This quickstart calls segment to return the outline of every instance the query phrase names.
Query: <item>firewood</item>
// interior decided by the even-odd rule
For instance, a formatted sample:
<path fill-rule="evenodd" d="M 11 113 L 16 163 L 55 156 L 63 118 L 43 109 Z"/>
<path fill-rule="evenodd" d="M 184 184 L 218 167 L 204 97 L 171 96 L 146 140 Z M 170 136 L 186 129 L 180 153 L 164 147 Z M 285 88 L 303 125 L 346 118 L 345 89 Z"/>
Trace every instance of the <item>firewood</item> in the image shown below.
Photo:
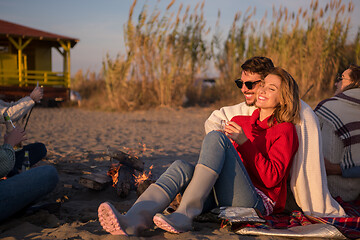
<path fill-rule="evenodd" d="M 179 193 L 178 193 L 173 201 L 170 203 L 169 208 L 171 208 L 175 211 L 176 211 L 180 204 L 182 197 L 183 196 Z"/>
<path fill-rule="evenodd" d="M 112 182 L 112 180 L 110 176 L 108 176 L 106 171 L 103 172 L 95 173 L 93 173 L 88 175 L 84 175 L 80 177 L 79 182 L 82 185 L 88 188 L 96 190 L 102 190 Z"/>
<path fill-rule="evenodd" d="M 123 198 L 127 197 L 130 191 L 131 190 L 135 189 L 135 185 L 134 176 L 135 170 L 132 168 L 126 165 L 122 165 L 119 170 L 118 177 L 118 181 L 116 185 L 116 190 L 118 195 Z"/>
<path fill-rule="evenodd" d="M 134 157 L 129 154 L 123 152 L 119 150 L 112 148 L 109 145 L 107 148 L 107 154 L 113 159 L 115 159 L 121 163 L 133 168 L 141 172 L 144 170 L 144 162 L 143 162 L 138 158 Z"/>

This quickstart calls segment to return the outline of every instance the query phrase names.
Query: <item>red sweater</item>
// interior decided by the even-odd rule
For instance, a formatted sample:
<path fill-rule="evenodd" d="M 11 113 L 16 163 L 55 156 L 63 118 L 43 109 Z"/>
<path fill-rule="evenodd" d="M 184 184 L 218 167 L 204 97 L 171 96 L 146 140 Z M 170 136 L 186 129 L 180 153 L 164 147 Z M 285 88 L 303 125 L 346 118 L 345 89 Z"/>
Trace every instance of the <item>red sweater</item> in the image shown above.
<path fill-rule="evenodd" d="M 293 158 L 299 146 L 298 139 L 295 127 L 292 123 L 285 122 L 283 123 L 276 123 L 270 128 L 267 123 L 268 118 L 262 121 L 259 120 L 259 111 L 258 109 L 250 116 L 234 116 L 231 121 L 233 121 L 240 125 L 248 139 L 245 143 L 239 145 L 234 142 L 234 146 L 237 150 L 245 166 L 254 186 L 263 192 L 275 202 L 274 213 L 283 211 L 285 206 L 287 194 L 287 181 Z"/>

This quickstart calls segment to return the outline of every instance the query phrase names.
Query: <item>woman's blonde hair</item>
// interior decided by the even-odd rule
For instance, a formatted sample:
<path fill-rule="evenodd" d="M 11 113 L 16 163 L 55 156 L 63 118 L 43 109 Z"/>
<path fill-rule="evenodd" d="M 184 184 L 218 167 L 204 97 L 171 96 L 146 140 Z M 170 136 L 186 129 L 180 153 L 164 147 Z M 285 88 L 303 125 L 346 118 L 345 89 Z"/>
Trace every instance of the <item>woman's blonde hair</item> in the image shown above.
<path fill-rule="evenodd" d="M 281 79 L 280 92 L 280 103 L 275 109 L 273 114 L 270 118 L 268 123 L 271 127 L 274 122 L 274 117 L 278 123 L 285 122 L 289 122 L 297 125 L 300 121 L 300 105 L 299 88 L 296 82 L 293 78 L 288 72 L 283 69 L 279 67 L 275 67 L 268 73 L 277 76 Z"/>

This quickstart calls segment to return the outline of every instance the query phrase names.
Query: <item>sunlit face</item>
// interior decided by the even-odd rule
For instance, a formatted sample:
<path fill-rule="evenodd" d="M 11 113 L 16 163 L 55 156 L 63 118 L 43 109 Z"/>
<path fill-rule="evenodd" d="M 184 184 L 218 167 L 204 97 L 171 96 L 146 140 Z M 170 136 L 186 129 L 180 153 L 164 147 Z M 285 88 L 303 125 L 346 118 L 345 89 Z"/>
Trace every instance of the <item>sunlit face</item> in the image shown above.
<path fill-rule="evenodd" d="M 256 99 L 256 94 L 258 90 L 260 84 L 258 82 L 256 85 L 255 83 L 253 87 L 251 90 L 247 88 L 245 84 L 243 84 L 241 90 L 245 97 L 245 101 L 248 106 L 252 106 L 255 105 Z M 262 80 L 261 76 L 260 74 L 243 71 L 242 70 L 241 79 L 244 83 L 248 81 L 253 82 L 260 80 Z"/>
<path fill-rule="evenodd" d="M 339 81 L 335 83 L 335 85 L 336 89 L 335 94 L 336 95 L 340 93 L 344 90 L 344 88 L 351 84 L 352 82 L 350 77 L 351 69 L 346 69 L 342 74 L 342 80 Z"/>
<path fill-rule="evenodd" d="M 264 81 L 259 84 L 258 94 L 257 95 L 256 106 L 262 109 L 267 109 L 268 111 L 275 110 L 275 108 L 279 105 L 280 101 L 280 94 L 281 80 L 279 76 L 270 74 L 264 79 Z"/>

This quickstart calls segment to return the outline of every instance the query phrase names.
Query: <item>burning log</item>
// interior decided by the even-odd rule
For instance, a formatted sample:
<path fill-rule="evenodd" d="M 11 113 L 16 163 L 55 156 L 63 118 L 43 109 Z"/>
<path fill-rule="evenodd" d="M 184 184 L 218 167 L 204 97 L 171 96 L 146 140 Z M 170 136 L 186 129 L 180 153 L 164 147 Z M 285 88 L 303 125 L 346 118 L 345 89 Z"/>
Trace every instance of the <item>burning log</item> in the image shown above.
<path fill-rule="evenodd" d="M 123 198 L 127 197 L 130 191 L 136 189 L 135 177 L 135 173 L 138 171 L 142 172 L 144 169 L 144 163 L 136 156 L 115 149 L 108 146 L 107 149 L 107 154 L 110 156 L 111 162 L 117 162 L 111 166 L 109 170 L 104 173 L 89 173 L 89 175 L 85 175 L 80 178 L 79 183 L 88 188 L 96 190 L 101 190 L 105 188 L 107 184 L 113 182 L 113 187 L 115 188 L 118 195 Z"/>
<path fill-rule="evenodd" d="M 151 166 L 149 172 L 144 171 L 144 164 L 138 157 L 115 149 L 108 146 L 107 149 L 107 153 L 110 157 L 112 162 L 117 161 L 118 163 L 112 165 L 109 171 L 108 170 L 108 175 L 112 177 L 113 181 L 113 186 L 116 190 L 118 195 L 123 198 L 127 197 L 131 190 L 136 190 L 139 197 L 147 188 L 150 184 L 156 181 L 151 179 L 151 170 L 153 166 Z M 139 170 L 141 173 L 137 175 L 135 173 Z"/>
<path fill-rule="evenodd" d="M 127 197 L 130 191 L 136 189 L 135 182 L 135 172 L 138 171 L 142 172 L 144 169 L 144 163 L 136 156 L 117 150 L 108 146 L 107 149 L 107 153 L 110 157 L 112 162 L 119 162 L 112 165 L 109 171 L 108 170 L 108 175 L 112 177 L 113 181 L 113 187 L 115 187 L 118 195 L 123 198 Z"/>
<path fill-rule="evenodd" d="M 153 165 L 148 169 L 150 169 L 148 173 L 145 171 L 137 176 L 134 175 L 135 179 L 135 185 L 137 186 L 136 190 L 138 198 L 152 183 L 153 183 L 156 181 L 151 178 L 152 177 L 152 173 L 151 171 L 153 167 Z"/>
<path fill-rule="evenodd" d="M 118 181 L 116 185 L 116 190 L 118 195 L 123 198 L 127 197 L 130 191 L 135 189 L 135 183 L 133 175 L 134 175 L 135 171 L 134 169 L 125 165 L 122 165 L 118 173 Z"/>
<path fill-rule="evenodd" d="M 113 187 L 115 188 L 118 195 L 123 198 L 127 197 L 130 191 L 131 190 L 135 189 L 135 182 L 134 177 L 135 169 L 132 168 L 126 165 L 119 163 L 117 164 L 113 164 L 107 174 L 112 177 L 113 183 Z"/>
<path fill-rule="evenodd" d="M 121 163 L 128 166 L 141 172 L 144 170 L 144 162 L 141 161 L 138 157 L 134 156 L 131 155 L 118 150 L 110 147 L 109 145 L 107 148 L 107 153 L 111 158 L 116 160 Z"/>

